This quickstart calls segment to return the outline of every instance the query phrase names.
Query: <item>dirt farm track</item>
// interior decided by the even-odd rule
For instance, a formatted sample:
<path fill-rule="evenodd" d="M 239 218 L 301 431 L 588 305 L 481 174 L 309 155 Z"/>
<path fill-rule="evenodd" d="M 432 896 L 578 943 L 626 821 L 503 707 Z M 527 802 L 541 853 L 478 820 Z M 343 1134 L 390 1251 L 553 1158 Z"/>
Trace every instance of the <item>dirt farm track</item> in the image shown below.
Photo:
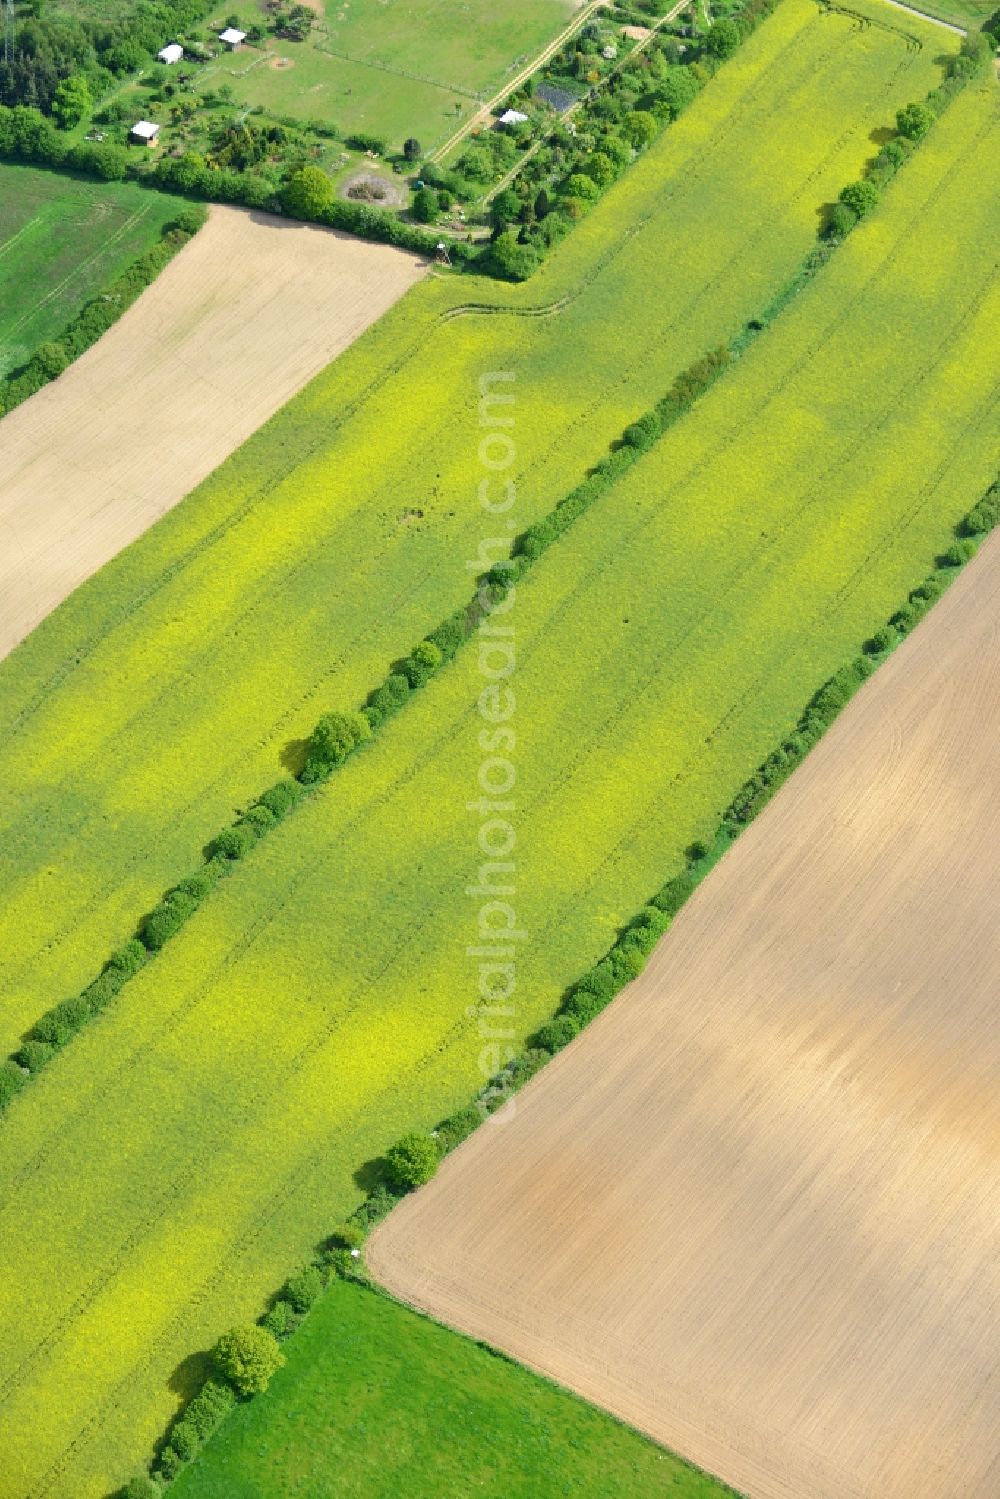
<path fill-rule="evenodd" d="M 0 659 L 74 588 L 177 503 L 313 376 L 383 313 L 427 268 L 412 254 L 266 215 L 215 206 L 205 226 L 103 338 L 53 383 L 0 421 Z"/>
<path fill-rule="evenodd" d="M 991 1499 L 1000 1495 L 1000 1022 L 1000 536 L 994 537 L 922 625 L 858 695 L 813 754 L 688 903 L 641 977 L 519 1095 L 512 1120 L 483 1127 L 373 1237 L 368 1261 L 391 1291 L 596 1400 L 757 1499 Z"/>

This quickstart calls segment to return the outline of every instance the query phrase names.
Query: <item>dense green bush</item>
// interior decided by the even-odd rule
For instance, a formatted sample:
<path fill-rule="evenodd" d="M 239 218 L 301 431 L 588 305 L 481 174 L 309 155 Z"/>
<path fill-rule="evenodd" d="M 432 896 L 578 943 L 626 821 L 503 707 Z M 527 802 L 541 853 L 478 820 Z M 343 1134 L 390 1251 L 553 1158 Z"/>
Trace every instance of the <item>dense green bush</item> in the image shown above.
<path fill-rule="evenodd" d="M 386 1173 L 390 1184 L 400 1191 L 409 1191 L 429 1181 L 436 1171 L 440 1157 L 439 1148 L 435 1140 L 425 1134 L 411 1133 L 404 1136 L 386 1152 Z"/>
<path fill-rule="evenodd" d="M 282 819 L 301 798 L 303 791 L 301 784 L 289 777 L 277 782 L 259 797 L 258 804 L 268 808 L 276 820 Z"/>
<path fill-rule="evenodd" d="M 365 1233 L 363 1228 L 355 1222 L 348 1221 L 337 1225 L 331 1233 L 324 1247 L 349 1251 L 355 1249 L 360 1249 L 365 1241 Z"/>
<path fill-rule="evenodd" d="M 563 1048 L 578 1034 L 580 1027 L 579 1023 L 571 1013 L 563 1013 L 545 1024 L 532 1037 L 532 1045 L 540 1050 L 554 1054 Z"/>
<path fill-rule="evenodd" d="M 8 1059 L 0 1063 L 0 1110 L 6 1107 L 13 1098 L 23 1087 L 27 1080 L 27 1075 L 13 1059 Z"/>
<path fill-rule="evenodd" d="M 140 1474 L 131 1478 L 128 1482 L 119 1492 L 119 1499 L 161 1499 L 163 1489 L 146 1474 Z"/>
<path fill-rule="evenodd" d="M 143 918 L 140 929 L 140 936 L 143 943 L 150 952 L 157 952 L 175 935 L 197 908 L 199 899 L 178 887 L 167 894 L 159 904 Z"/>
<path fill-rule="evenodd" d="M 217 1371 L 241 1398 L 248 1398 L 266 1390 L 272 1376 L 286 1362 L 273 1335 L 264 1328 L 254 1325 L 245 1325 L 234 1328 L 220 1339 L 214 1350 L 213 1359 Z"/>
<path fill-rule="evenodd" d="M 380 686 L 371 693 L 363 713 L 371 729 L 376 729 L 401 708 L 408 698 L 410 687 L 407 677 L 400 672 L 392 672 Z"/>
<path fill-rule="evenodd" d="M 32 1073 L 38 1073 L 55 1054 L 56 1048 L 52 1043 L 36 1039 L 30 1039 L 23 1044 L 15 1055 L 15 1059 L 22 1067 L 26 1068 Z"/>
<path fill-rule="evenodd" d="M 62 1001 L 51 1009 L 37 1021 L 32 1030 L 32 1039 L 44 1042 L 54 1047 L 62 1047 L 92 1016 L 92 1011 L 82 995 Z"/>
<path fill-rule="evenodd" d="M 297 1314 L 302 1315 L 312 1306 L 324 1288 L 324 1279 L 320 1270 L 313 1264 L 301 1269 L 287 1281 L 283 1291 L 283 1299 L 289 1302 Z"/>
<path fill-rule="evenodd" d="M 407 678 L 410 688 L 415 690 L 424 686 L 443 663 L 444 657 L 440 647 L 434 642 L 426 639 L 417 644 L 402 665 L 402 672 Z"/>
<path fill-rule="evenodd" d="M 238 823 L 225 829 L 217 835 L 210 845 L 211 856 L 234 862 L 244 858 L 256 845 L 257 837 L 254 829 L 248 825 Z"/>
<path fill-rule="evenodd" d="M 261 1325 L 279 1340 L 288 1337 L 298 1324 L 300 1319 L 291 1303 L 283 1298 L 278 1298 L 261 1320 Z"/>
<path fill-rule="evenodd" d="M 306 762 L 300 780 L 306 785 L 321 781 L 337 768 L 364 742 L 371 737 L 371 724 L 363 713 L 332 711 L 319 720 L 309 740 Z"/>

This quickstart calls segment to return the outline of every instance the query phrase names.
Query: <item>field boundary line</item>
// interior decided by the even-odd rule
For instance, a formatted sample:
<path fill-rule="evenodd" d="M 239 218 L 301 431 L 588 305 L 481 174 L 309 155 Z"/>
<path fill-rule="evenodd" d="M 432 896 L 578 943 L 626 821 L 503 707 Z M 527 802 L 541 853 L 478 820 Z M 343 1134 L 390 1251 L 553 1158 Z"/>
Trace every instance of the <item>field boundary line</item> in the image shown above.
<path fill-rule="evenodd" d="M 540 523 L 535 523 L 534 527 L 530 527 L 524 538 L 519 542 L 515 542 L 515 548 L 511 554 L 511 561 L 506 565 L 509 569 L 506 575 L 506 587 L 512 586 L 513 578 L 521 575 L 528 565 L 529 567 L 533 560 L 540 553 L 536 552 L 532 553 L 527 552 L 526 544 L 521 544 L 531 537 L 532 530 L 538 531 Z M 603 493 L 604 488 L 614 483 L 618 475 L 618 471 L 613 471 L 609 470 L 604 473 L 599 485 L 591 492 L 590 496 L 586 498 L 577 506 L 576 510 L 567 510 L 566 512 L 568 519 L 565 524 L 570 526 L 578 514 L 584 509 L 588 508 L 599 493 Z M 806 264 L 809 274 L 792 282 L 792 286 L 794 290 L 799 290 L 802 286 L 806 285 L 811 278 L 826 262 L 829 258 L 829 250 L 825 256 L 815 260 L 816 252 L 814 251 L 812 257 L 808 260 Z M 555 531 L 552 539 L 557 539 L 563 532 L 564 528 L 560 519 L 560 511 L 562 506 L 566 504 L 571 497 L 566 497 L 564 501 L 560 502 L 550 514 L 549 521 L 543 524 L 550 524 L 555 526 Z M 475 600 L 472 606 L 467 606 L 467 610 L 471 607 L 471 611 L 465 615 L 467 622 L 463 639 L 469 639 L 469 632 L 477 628 L 482 616 L 481 614 L 477 617 L 475 613 Z M 677 416 L 673 417 L 669 423 L 664 417 L 664 427 L 669 426 L 673 420 L 677 419 L 684 414 L 690 404 L 697 399 L 706 387 L 704 384 L 699 388 L 695 384 L 694 391 L 694 395 L 690 398 L 678 409 Z M 832 324 L 829 325 L 823 338 L 828 337 L 832 328 L 841 325 L 848 314 L 851 308 L 861 295 L 860 291 L 842 311 L 839 317 L 835 318 Z M 797 368 L 801 368 L 804 363 L 809 357 L 813 357 L 816 349 L 810 345 L 810 349 L 796 362 L 788 373 L 786 380 L 782 382 L 782 388 L 792 376 Z M 747 336 L 747 341 L 751 341 L 753 337 L 757 336 L 757 331 L 764 331 L 768 322 L 766 314 L 764 320 L 756 325 L 752 334 L 749 329 L 754 327 L 754 324 L 748 325 Z M 864 291 L 872 284 L 879 274 L 883 272 L 888 261 L 874 271 L 865 283 Z M 725 359 L 716 369 L 715 374 L 710 376 L 707 383 L 711 384 L 717 376 L 725 368 L 725 364 L 732 358 L 727 354 Z M 641 455 L 641 449 L 631 448 L 632 457 L 627 459 L 626 467 L 633 462 Z M 932 193 L 929 201 L 934 201 L 939 192 L 943 190 L 944 182 L 950 180 L 950 178 L 945 178 Z M 154 957 L 159 949 L 158 946 L 147 948 L 148 957 Z M 588 484 L 593 485 L 594 481 L 589 478 L 580 489 L 573 494 L 582 493 Z M 987 121 L 978 134 L 980 135 L 988 128 L 992 128 L 992 121 Z M 138 928 L 138 938 L 141 943 L 142 937 L 143 925 L 141 921 Z M 69 1037 L 65 1038 L 61 1041 L 56 1041 L 56 1049 L 65 1043 L 65 1039 L 71 1039 L 72 1033 L 72 1029 Z M 9 1069 L 19 1065 L 13 1059 L 5 1065 Z M 75 1003 L 86 1005 L 86 999 L 83 997 Z M 910 222 L 910 228 L 911 228 L 919 215 L 917 213 Z M 257 836 L 256 832 L 250 844 L 251 848 L 257 840 Z M 707 458 L 702 460 L 702 463 L 695 467 L 703 467 L 708 460 Z M 14 1082 L 13 1074 L 8 1071 L 8 1077 Z M 775 391 L 769 399 L 773 399 L 780 391 Z M 378 721 L 371 726 L 377 730 L 379 726 Z M 543 551 L 548 542 L 543 542 L 541 548 Z M 121 981 L 125 983 L 130 975 L 126 975 L 125 979 Z M 65 1001 L 63 1005 L 73 1003 L 73 1001 Z M 75 1027 L 84 1022 L 78 1021 L 75 1023 Z M 36 1023 L 36 1030 L 42 1022 L 40 1021 Z M 688 474 L 688 482 L 693 475 Z M 143 961 L 146 962 L 146 954 L 144 954 Z M 926 204 L 923 204 L 922 209 L 926 209 Z M 481 610 L 485 605 L 478 605 Z M 670 395 L 666 398 L 669 404 Z M 690 381 L 690 373 L 686 378 Z M 17 1085 L 23 1086 L 23 1081 Z M 113 992 L 117 994 L 117 987 Z M 84 997 L 88 991 L 84 990 Z M 893 257 L 890 251 L 890 260 Z M 25 1068 L 21 1067 L 22 1074 Z M 430 637 L 433 638 L 433 630 Z M 94 984 L 99 980 L 93 980 Z M 105 1000 L 105 1004 L 111 1001 Z M 30 1077 L 30 1071 L 26 1076 Z M 242 856 L 236 855 L 237 859 Z M 49 1047 L 50 1053 L 53 1048 Z M 656 421 L 660 422 L 658 416 Z M 831 248 L 836 248 L 834 244 Z M 195 907 L 198 905 L 196 900 Z M 43 1062 L 38 1065 L 44 1065 Z M 471 623 L 474 619 L 475 623 Z M 263 836 L 262 832 L 259 836 Z M 494 586 L 501 586 L 497 584 Z"/>

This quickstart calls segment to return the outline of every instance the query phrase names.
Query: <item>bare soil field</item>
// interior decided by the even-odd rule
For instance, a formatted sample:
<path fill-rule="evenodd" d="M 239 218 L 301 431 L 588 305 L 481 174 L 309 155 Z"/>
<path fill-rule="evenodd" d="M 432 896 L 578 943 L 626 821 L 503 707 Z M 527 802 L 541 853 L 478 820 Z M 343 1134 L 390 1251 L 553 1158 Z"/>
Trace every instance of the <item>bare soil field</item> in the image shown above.
<path fill-rule="evenodd" d="M 863 689 L 807 761 L 689 902 L 641 977 L 525 1089 L 506 1123 L 486 1124 L 373 1236 L 371 1270 L 396 1294 L 593 1399 L 757 1499 L 995 1499 L 1000 1492 L 1000 935 L 996 894 L 1000 862 L 1000 536 L 993 538 L 928 618 Z"/>
<path fill-rule="evenodd" d="M 206 225 L 102 339 L 54 382 L 0 422 L 0 659 L 70 592 L 180 500 L 408 289 L 427 269 L 415 255 L 323 229 L 216 205 Z"/>

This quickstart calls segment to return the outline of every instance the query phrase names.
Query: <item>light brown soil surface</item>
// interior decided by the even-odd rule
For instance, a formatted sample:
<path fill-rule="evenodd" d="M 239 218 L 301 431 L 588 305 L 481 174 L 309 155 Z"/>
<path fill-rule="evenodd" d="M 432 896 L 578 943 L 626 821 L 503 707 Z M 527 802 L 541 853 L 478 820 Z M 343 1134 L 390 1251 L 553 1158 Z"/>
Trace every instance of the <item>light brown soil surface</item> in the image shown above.
<path fill-rule="evenodd" d="M 6 654 L 71 591 L 178 502 L 299 389 L 385 311 L 426 271 L 426 263 L 406 252 L 314 227 L 228 207 L 213 207 L 206 225 L 101 340 L 53 383 L 0 421 L 0 657 Z"/>
<path fill-rule="evenodd" d="M 519 1096 L 511 1121 L 483 1126 L 373 1237 L 371 1269 L 393 1292 L 597 1401 L 757 1499 L 989 1499 L 1000 1496 L 1000 735 L 1000 535 L 846 710 L 811 757 L 690 901 L 638 980 Z"/>

